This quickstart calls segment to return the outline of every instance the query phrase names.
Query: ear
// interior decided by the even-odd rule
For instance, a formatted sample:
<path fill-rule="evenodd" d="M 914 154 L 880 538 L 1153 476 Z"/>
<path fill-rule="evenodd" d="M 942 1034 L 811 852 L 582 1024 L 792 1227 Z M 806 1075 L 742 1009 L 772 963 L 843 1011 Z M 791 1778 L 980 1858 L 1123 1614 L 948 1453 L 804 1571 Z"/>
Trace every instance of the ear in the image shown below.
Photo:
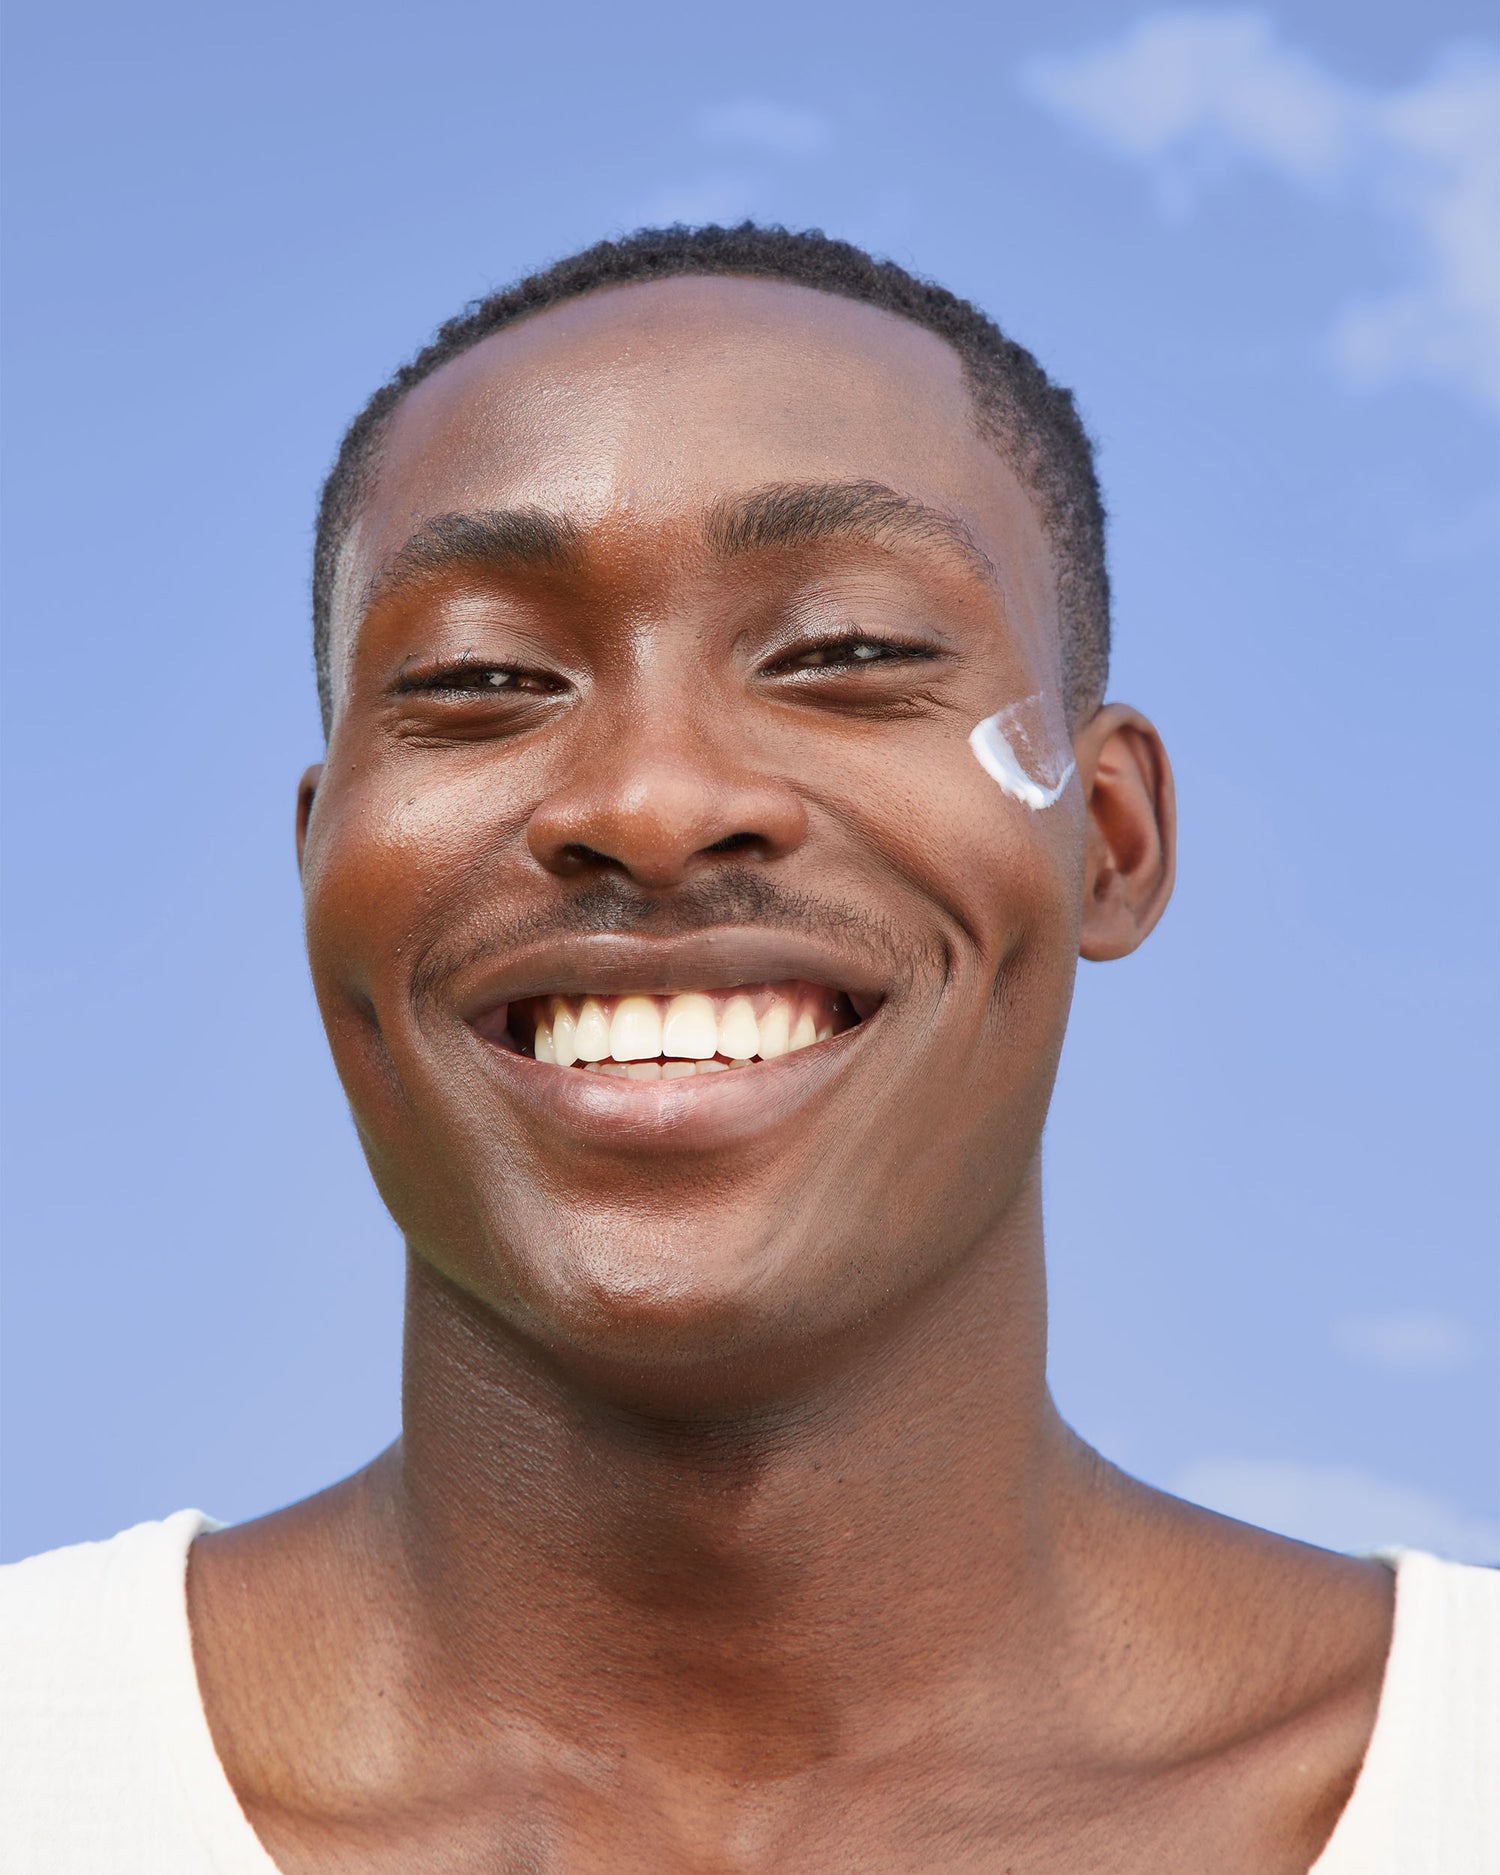
<path fill-rule="evenodd" d="M 1122 957 L 1134 951 L 1156 925 L 1171 895 L 1175 878 L 1176 844 L 1175 792 L 1170 765 L 1158 731 L 1144 716 L 1124 704 L 1103 705 L 1075 739 L 1075 752 L 1089 815 L 1079 955 L 1088 960 L 1103 961 Z"/>
<path fill-rule="evenodd" d="M 299 874 L 303 865 L 308 827 L 317 787 L 322 773 L 322 764 L 315 764 L 305 771 L 299 783 L 296 816 L 296 849 Z"/>

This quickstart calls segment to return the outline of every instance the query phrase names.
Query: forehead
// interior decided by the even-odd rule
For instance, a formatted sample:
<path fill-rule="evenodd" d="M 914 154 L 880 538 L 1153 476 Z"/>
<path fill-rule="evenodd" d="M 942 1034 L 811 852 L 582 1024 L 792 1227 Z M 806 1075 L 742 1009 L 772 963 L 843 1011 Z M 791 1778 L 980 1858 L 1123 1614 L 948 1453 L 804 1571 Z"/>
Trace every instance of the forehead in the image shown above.
<path fill-rule="evenodd" d="M 873 481 L 950 512 L 969 528 L 1025 612 L 1051 614 L 1050 562 L 1035 507 L 996 448 L 980 432 L 961 361 L 935 333 L 874 307 L 782 282 L 704 276 L 625 286 L 563 303 L 492 335 L 422 381 L 398 406 L 381 445 L 378 473 L 346 548 L 339 586 L 348 597 L 433 517 L 463 512 L 534 506 L 567 517 L 581 528 L 677 531 L 716 500 L 778 483 Z"/>

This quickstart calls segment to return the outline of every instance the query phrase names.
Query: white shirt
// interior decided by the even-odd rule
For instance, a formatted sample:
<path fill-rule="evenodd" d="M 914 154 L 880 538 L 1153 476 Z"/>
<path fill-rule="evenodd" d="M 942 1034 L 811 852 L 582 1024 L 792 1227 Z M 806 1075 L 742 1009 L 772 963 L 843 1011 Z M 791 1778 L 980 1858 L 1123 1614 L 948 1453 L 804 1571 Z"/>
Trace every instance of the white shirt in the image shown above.
<path fill-rule="evenodd" d="M 0 1867 L 9 1875 L 277 1875 L 242 1811 L 214 1751 L 195 1674 L 185 1598 L 186 1553 L 200 1531 L 217 1525 L 187 1509 L 161 1522 L 140 1524 L 109 1541 L 66 1548 L 0 1569 Z M 1409 1552 L 1398 1554 L 1395 1628 L 1373 1735 L 1352 1798 L 1311 1875 L 1496 1875 L 1500 1870 L 1500 1574 Z"/>

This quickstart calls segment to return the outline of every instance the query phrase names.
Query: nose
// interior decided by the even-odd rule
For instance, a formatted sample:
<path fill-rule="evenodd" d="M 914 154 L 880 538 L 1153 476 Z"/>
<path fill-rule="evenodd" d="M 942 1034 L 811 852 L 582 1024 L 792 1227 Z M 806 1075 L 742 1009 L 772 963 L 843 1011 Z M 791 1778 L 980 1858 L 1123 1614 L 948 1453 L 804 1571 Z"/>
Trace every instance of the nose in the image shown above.
<path fill-rule="evenodd" d="M 730 857 L 767 861 L 795 851 L 807 834 L 807 812 L 801 797 L 785 782 L 763 771 L 704 726 L 664 725 L 639 711 L 631 723 L 580 727 L 586 750 L 572 765 L 564 781 L 536 804 L 527 827 L 528 846 L 538 863 L 560 878 L 613 869 L 646 888 L 667 888 Z"/>

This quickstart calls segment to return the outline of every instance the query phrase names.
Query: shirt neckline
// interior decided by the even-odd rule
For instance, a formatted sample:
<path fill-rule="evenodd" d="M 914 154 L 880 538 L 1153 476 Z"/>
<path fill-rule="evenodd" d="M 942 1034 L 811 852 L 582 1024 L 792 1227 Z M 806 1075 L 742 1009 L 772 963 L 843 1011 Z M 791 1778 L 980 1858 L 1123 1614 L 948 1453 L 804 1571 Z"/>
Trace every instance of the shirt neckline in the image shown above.
<path fill-rule="evenodd" d="M 142 1661 L 141 1683 L 156 1690 L 157 1718 L 182 1798 L 215 1875 L 281 1875 L 236 1796 L 212 1738 L 194 1656 L 187 1600 L 187 1566 L 192 1544 L 199 1535 L 226 1527 L 199 1510 L 186 1509 L 164 1520 L 159 1527 L 162 1548 L 176 1559 L 175 1571 L 154 1571 L 150 1593 L 159 1598 L 150 1618 L 139 1625 L 138 1642 L 152 1656 Z"/>
<path fill-rule="evenodd" d="M 1388 1774 L 1387 1762 L 1410 1671 L 1418 1571 L 1414 1565 L 1434 1560 L 1419 1552 L 1403 1549 L 1385 1549 L 1368 1553 L 1369 1559 L 1382 1562 L 1391 1569 L 1396 1587 L 1391 1634 L 1385 1662 L 1374 1724 L 1351 1792 L 1308 1875 L 1338 1875 L 1339 1865 L 1365 1832 L 1365 1815 L 1376 1803 L 1374 1794 Z"/>
<path fill-rule="evenodd" d="M 190 1550 L 197 1536 L 227 1527 L 201 1511 L 186 1508 L 159 1524 L 163 1546 L 179 1563 L 166 1584 L 166 1597 L 156 1620 L 141 1623 L 140 1634 L 158 1636 L 144 1681 L 159 1688 L 159 1717 L 184 1799 L 218 1875 L 281 1875 L 242 1808 L 214 1745 L 193 1650 L 186 1589 Z M 1353 1789 L 1308 1875 L 1338 1875 L 1337 1864 L 1360 1831 L 1382 1773 L 1409 1671 L 1410 1635 L 1414 1629 L 1415 1563 L 1433 1560 L 1415 1551 L 1394 1549 L 1371 1553 L 1391 1569 L 1395 1580 L 1395 1609 L 1375 1720 Z"/>

